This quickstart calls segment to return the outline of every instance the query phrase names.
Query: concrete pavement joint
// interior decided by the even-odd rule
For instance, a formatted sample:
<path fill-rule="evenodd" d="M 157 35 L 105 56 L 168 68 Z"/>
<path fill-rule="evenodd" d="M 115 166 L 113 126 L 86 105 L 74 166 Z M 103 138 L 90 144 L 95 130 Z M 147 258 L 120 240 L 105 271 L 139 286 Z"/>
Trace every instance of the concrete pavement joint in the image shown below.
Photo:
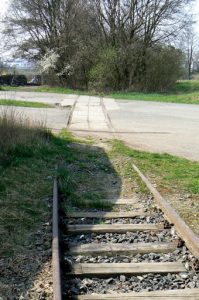
<path fill-rule="evenodd" d="M 112 135 L 113 133 L 114 138 L 118 138 L 118 136 L 114 128 L 110 118 L 107 110 L 105 106 L 103 98 L 101 98 L 101 102 L 102 108 L 106 117 L 108 126 L 110 128 Z"/>

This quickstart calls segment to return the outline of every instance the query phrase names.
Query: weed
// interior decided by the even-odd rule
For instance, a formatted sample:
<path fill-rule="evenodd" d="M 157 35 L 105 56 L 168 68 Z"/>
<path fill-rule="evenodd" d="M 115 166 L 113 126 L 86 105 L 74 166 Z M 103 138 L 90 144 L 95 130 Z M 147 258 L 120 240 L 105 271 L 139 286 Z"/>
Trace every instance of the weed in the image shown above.
<path fill-rule="evenodd" d="M 123 143 L 124 142 L 117 140 L 112 141 L 113 151 L 113 155 L 120 154 L 132 158 L 131 164 L 133 162 L 139 166 L 143 172 L 149 174 L 153 174 L 159 181 L 162 185 L 169 188 L 176 185 L 183 190 L 196 194 L 199 192 L 198 185 L 199 187 L 199 163 L 190 161 L 186 159 L 166 154 L 150 153 L 142 151 L 138 151 L 130 148 Z"/>
<path fill-rule="evenodd" d="M 23 107 L 40 108 L 52 108 L 55 106 L 48 104 L 39 102 L 23 101 L 17 100 L 13 100 L 5 99 L 7 100 L 1 99 L 0 100 L 0 105 L 3 106 L 10 106 Z"/>

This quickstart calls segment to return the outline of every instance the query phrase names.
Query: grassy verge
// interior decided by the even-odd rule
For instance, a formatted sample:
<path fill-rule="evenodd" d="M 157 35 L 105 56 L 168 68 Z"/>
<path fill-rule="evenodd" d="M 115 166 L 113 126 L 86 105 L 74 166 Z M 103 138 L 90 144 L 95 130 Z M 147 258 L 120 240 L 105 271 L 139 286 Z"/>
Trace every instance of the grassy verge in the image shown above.
<path fill-rule="evenodd" d="M 167 93 L 155 93 L 129 92 L 123 93 L 125 92 L 112 93 L 111 96 L 116 99 L 137 100 L 149 101 L 162 102 L 174 103 L 191 104 L 199 104 L 199 81 L 195 80 L 191 80 L 189 81 L 181 81 L 177 82 L 175 88 L 171 91 Z"/>
<path fill-rule="evenodd" d="M 130 176 L 132 173 L 132 163 L 134 163 L 141 169 L 144 174 L 146 174 L 151 181 L 156 184 L 158 189 L 180 214 L 183 218 L 198 235 L 199 233 L 199 163 L 190 161 L 185 159 L 166 154 L 156 154 L 134 150 L 128 147 L 121 141 L 116 140 L 112 142 L 113 149 L 111 155 L 120 159 L 125 157 L 128 159 L 123 171 L 125 176 Z"/>
<path fill-rule="evenodd" d="M 11 100 L 5 99 L 7 100 L 1 99 L 0 100 L 0 105 L 3 106 L 12 106 L 23 107 L 40 108 L 52 108 L 53 106 L 49 104 L 38 102 L 25 101 L 15 100 Z"/>
<path fill-rule="evenodd" d="M 0 256 L 11 256 L 26 252 L 32 246 L 34 248 L 34 235 L 43 223 L 47 222 L 51 211 L 51 206 L 52 188 L 55 165 L 58 161 L 59 165 L 58 173 L 60 180 L 63 196 L 67 197 L 66 210 L 72 210 L 73 206 L 80 207 L 108 207 L 101 199 L 108 198 L 103 183 L 106 183 L 103 177 L 112 167 L 107 157 L 101 149 L 93 150 L 91 139 L 81 141 L 72 137 L 70 133 L 64 131 L 58 136 L 54 136 L 44 128 L 42 128 L 36 124 L 30 124 L 27 120 L 16 118 L 14 110 L 10 112 L 6 111 L 0 118 L 0 200 L 1 210 L 0 214 L 1 242 Z"/>
<path fill-rule="evenodd" d="M 45 85 L 43 86 L 33 87 L 29 86 L 25 87 L 12 87 L 10 86 L 2 87 L 1 91 L 24 91 L 35 92 L 50 93 L 67 94 L 72 94 L 85 95 L 90 93 L 88 92 L 79 90 L 69 89 L 71 88 L 57 87 L 53 87 Z"/>
<path fill-rule="evenodd" d="M 160 102 L 176 103 L 189 104 L 199 104 L 199 80 L 193 80 L 187 81 L 186 80 L 177 82 L 175 87 L 172 91 L 165 93 L 154 93 L 132 92 L 115 92 L 107 95 L 102 93 L 98 94 L 93 92 L 89 92 L 59 87 L 52 87 L 46 86 L 30 88 L 32 87 L 19 87 L 17 88 L 11 87 L 1 88 L 4 90 L 22 90 L 40 92 L 58 93 L 63 94 L 67 94 L 90 95 L 98 95 L 108 97 L 112 97 L 116 99 L 133 100 L 153 101 Z"/>

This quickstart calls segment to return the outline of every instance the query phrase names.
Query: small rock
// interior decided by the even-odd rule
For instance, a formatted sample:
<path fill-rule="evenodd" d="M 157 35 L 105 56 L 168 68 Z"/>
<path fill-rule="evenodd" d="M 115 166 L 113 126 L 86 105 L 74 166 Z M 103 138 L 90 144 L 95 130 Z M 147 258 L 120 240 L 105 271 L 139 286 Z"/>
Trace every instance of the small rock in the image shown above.
<path fill-rule="evenodd" d="M 124 275 L 120 275 L 120 280 L 121 282 L 125 282 L 126 281 L 126 277 Z"/>
<path fill-rule="evenodd" d="M 142 276 L 137 276 L 137 277 L 141 282 L 144 278 Z"/>
<path fill-rule="evenodd" d="M 83 285 L 88 286 L 92 286 L 93 282 L 93 280 L 89 279 L 84 279 L 83 281 Z"/>
<path fill-rule="evenodd" d="M 190 276 L 186 273 L 181 273 L 179 274 L 181 278 L 186 279 Z"/>
<path fill-rule="evenodd" d="M 113 282 L 113 278 L 110 278 L 106 280 L 106 283 L 109 284 Z"/>

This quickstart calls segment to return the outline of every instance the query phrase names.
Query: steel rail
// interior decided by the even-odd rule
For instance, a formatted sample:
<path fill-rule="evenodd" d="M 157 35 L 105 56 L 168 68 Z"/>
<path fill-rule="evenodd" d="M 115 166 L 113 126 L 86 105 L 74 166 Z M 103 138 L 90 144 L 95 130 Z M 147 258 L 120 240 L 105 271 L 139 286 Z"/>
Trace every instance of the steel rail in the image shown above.
<path fill-rule="evenodd" d="M 59 222 L 58 211 L 59 207 L 58 198 L 58 183 L 57 178 L 54 179 L 53 196 L 53 225 L 52 223 L 53 228 L 53 232 L 52 251 L 52 257 L 53 277 L 53 299 L 56 300 L 61 300 L 62 298 L 61 278 L 60 259 L 59 239 Z"/>
<path fill-rule="evenodd" d="M 133 164 L 133 168 L 138 174 L 147 187 L 153 195 L 156 202 L 158 206 L 164 213 L 165 217 L 170 223 L 174 224 L 176 230 L 178 234 L 185 243 L 187 247 L 192 253 L 195 257 L 199 259 L 199 238 L 189 227 L 182 219 L 172 206 L 165 200 L 157 190 L 146 177 L 139 169 L 135 164 Z"/>

